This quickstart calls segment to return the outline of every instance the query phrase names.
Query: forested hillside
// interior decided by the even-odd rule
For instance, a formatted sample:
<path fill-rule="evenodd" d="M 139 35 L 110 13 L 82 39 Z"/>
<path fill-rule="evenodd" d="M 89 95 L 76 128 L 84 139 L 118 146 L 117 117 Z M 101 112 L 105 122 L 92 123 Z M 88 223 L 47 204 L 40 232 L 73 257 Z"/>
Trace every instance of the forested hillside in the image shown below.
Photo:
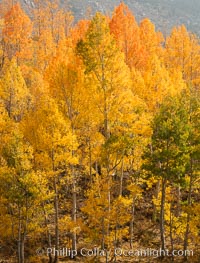
<path fill-rule="evenodd" d="M 114 9 L 112 16 L 106 16 L 100 12 L 74 24 L 72 13 L 63 9 L 53 1 L 36 0 L 31 19 L 21 7 L 19 3 L 11 5 L 5 1 L 1 8 L 0 33 L 0 241 L 0 262 L 34 263 L 81 262 L 183 262 L 199 263 L 200 258 L 200 125 L 200 42 L 196 35 L 188 32 L 184 26 L 174 27 L 170 35 L 164 38 L 162 33 L 155 30 L 155 26 L 147 17 L 138 24 L 132 12 L 123 2 Z"/>
<path fill-rule="evenodd" d="M 187 29 L 199 35 L 200 35 L 200 1 L 198 0 L 124 0 L 124 2 L 131 10 L 135 16 L 138 23 L 143 19 L 147 17 L 154 23 L 157 29 L 168 35 L 174 26 L 179 26 L 183 24 L 187 27 Z M 59 5 L 66 10 L 70 10 L 72 11 L 76 21 L 95 14 L 96 11 L 111 15 L 113 11 L 115 6 L 119 5 L 121 1 L 119 0 L 108 0 L 104 1 L 100 0 L 56 0 Z M 19 0 L 19 1 L 26 12 L 32 17 L 32 11 L 36 8 L 36 4 L 38 0 Z M 11 2 L 15 4 L 18 0 L 0 0 L 0 2 Z"/>

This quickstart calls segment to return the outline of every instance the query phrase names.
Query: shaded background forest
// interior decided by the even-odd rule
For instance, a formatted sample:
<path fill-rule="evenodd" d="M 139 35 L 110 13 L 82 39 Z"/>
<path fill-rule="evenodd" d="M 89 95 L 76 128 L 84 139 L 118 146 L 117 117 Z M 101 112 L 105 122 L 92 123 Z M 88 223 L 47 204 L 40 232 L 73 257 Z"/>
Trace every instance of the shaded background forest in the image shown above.
<path fill-rule="evenodd" d="M 200 33 L 200 20 L 199 16 L 200 8 L 200 4 L 199 0 L 134 0 L 124 0 L 124 3 L 128 6 L 135 16 L 138 22 L 139 22 L 146 17 L 150 18 L 155 25 L 156 29 L 160 30 L 165 34 L 169 34 L 172 28 L 181 24 L 185 24 L 189 30 L 199 35 Z M 120 4 L 121 0 L 108 0 L 104 1 L 100 0 L 57 0 L 59 5 L 66 10 L 70 10 L 74 13 L 75 21 L 94 15 L 98 11 L 111 16 L 113 11 L 116 6 Z M 36 6 L 35 4 L 36 0 L 19 0 L 20 3 L 24 10 L 31 16 L 33 11 Z M 10 0 L 0 0 L 0 2 L 9 2 Z M 18 0 L 13 0 L 11 1 L 15 4 Z"/>
<path fill-rule="evenodd" d="M 199 235 L 200 207 L 199 200 L 200 122 L 199 94 L 200 76 L 200 46 L 199 39 L 195 34 L 188 32 L 185 26 L 174 27 L 170 35 L 165 38 L 161 32 L 155 30 L 155 26 L 147 17 L 138 24 L 133 14 L 123 2 L 115 9 L 111 17 L 98 13 L 90 19 L 83 19 L 74 24 L 72 12 L 63 10 L 55 1 L 44 1 L 36 0 L 31 20 L 19 3 L 13 5 L 11 1 L 4 1 L 1 9 L 0 32 L 0 200 L 0 228 L 1 258 L 21 263 L 28 262 L 59 262 L 59 255 L 37 256 L 36 249 L 58 248 L 66 247 L 79 251 L 81 247 L 95 248 L 94 246 L 110 251 L 110 258 L 97 258 L 90 262 L 106 261 L 123 262 L 130 260 L 113 257 L 113 250 L 118 247 L 133 249 L 144 248 L 193 251 L 195 256 L 190 257 L 186 255 L 178 258 L 166 257 L 164 262 L 179 261 L 199 262 Z M 140 258 L 148 263 L 157 259 Z M 88 260 L 80 257 L 79 253 L 77 261 Z"/>

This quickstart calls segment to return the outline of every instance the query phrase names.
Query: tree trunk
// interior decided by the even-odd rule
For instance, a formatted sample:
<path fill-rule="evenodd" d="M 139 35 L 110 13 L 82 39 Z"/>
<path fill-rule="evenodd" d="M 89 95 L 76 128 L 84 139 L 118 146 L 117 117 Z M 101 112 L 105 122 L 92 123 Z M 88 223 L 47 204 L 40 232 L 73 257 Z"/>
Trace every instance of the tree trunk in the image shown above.
<path fill-rule="evenodd" d="M 165 217 L 164 219 L 165 211 L 165 206 L 166 190 L 166 186 L 167 180 L 166 178 L 162 178 L 162 191 L 161 200 L 160 217 L 160 227 L 161 243 L 161 249 L 164 250 L 165 250 Z"/>
<path fill-rule="evenodd" d="M 77 219 L 77 200 L 76 183 L 76 177 L 75 168 L 73 164 L 71 166 L 72 182 L 72 222 L 73 220 L 75 226 Z M 77 238 L 76 231 L 73 230 L 72 235 L 72 250 L 77 250 Z M 69 119 L 72 121 L 73 117 L 72 110 L 72 104 L 69 108 Z M 74 134 L 74 128 L 73 121 L 71 126 L 72 132 L 73 136 Z M 71 151 L 72 158 L 73 158 L 75 154 L 74 150 Z M 73 259 L 73 254 L 72 257 Z"/>
<path fill-rule="evenodd" d="M 101 86 L 103 86 L 104 96 L 104 133 L 106 141 L 109 139 L 110 135 L 109 131 L 108 118 L 108 110 L 107 99 L 106 88 L 104 84 Z M 104 75 L 103 78 L 102 82 L 104 82 Z"/>
<path fill-rule="evenodd" d="M 25 241 L 23 236 L 22 235 L 21 244 L 20 252 L 21 256 L 21 262 L 19 263 L 24 263 L 24 258 L 25 260 L 24 253 L 24 249 L 25 243 L 24 245 Z"/>
<path fill-rule="evenodd" d="M 106 263 L 108 263 L 109 258 L 109 254 L 106 248 Z"/>
<path fill-rule="evenodd" d="M 92 157 L 91 144 L 90 137 L 89 139 L 89 143 L 88 141 L 89 145 L 89 173 L 90 179 L 91 185 L 93 181 L 92 174 Z"/>
<path fill-rule="evenodd" d="M 104 221 L 104 217 L 102 217 L 102 236 L 101 245 L 101 249 L 104 250 L 105 248 L 105 230 Z"/>
<path fill-rule="evenodd" d="M 190 180 L 189 188 L 188 199 L 188 208 L 191 208 L 192 200 L 192 187 L 193 179 L 192 168 L 193 170 L 192 165 L 192 159 L 190 163 L 191 163 L 190 167 L 191 165 Z M 184 242 L 184 251 L 186 251 L 188 247 L 188 241 L 189 231 L 190 215 L 190 210 L 187 214 L 187 219 L 186 228 Z M 187 259 L 187 256 L 185 256 L 185 259 Z"/>
<path fill-rule="evenodd" d="M 18 263 L 24 263 L 24 246 L 25 240 L 23 235 L 22 232 L 21 219 L 19 223 L 18 238 Z"/>
<path fill-rule="evenodd" d="M 21 263 L 21 255 L 20 250 L 21 246 L 20 242 L 21 242 L 19 239 L 20 238 L 18 234 L 18 241 L 17 240 L 18 245 L 17 243 L 18 247 L 17 251 L 18 257 L 18 263 Z"/>
<path fill-rule="evenodd" d="M 120 180 L 120 187 L 119 196 L 122 196 L 123 190 L 123 185 L 124 171 L 124 157 L 122 157 L 121 173 Z"/>
<path fill-rule="evenodd" d="M 43 208 L 45 220 L 45 224 L 47 231 L 47 238 L 48 248 L 51 248 L 52 247 L 51 242 L 51 235 L 48 228 L 48 219 L 47 214 L 43 203 Z M 49 263 L 52 263 L 52 254 L 50 253 L 48 253 L 49 261 Z"/>
<path fill-rule="evenodd" d="M 21 217 L 21 209 L 19 206 L 19 214 L 18 229 L 18 238 L 17 243 L 18 247 L 17 251 L 18 255 L 18 263 L 22 263 L 21 260 L 21 238 L 22 232 Z"/>
<path fill-rule="evenodd" d="M 177 190 L 177 209 L 176 216 L 179 217 L 181 213 L 181 190 L 180 183 L 178 183 Z M 180 175 L 178 175 L 178 179 L 180 180 Z"/>
<path fill-rule="evenodd" d="M 73 186 L 72 201 L 73 205 L 72 210 L 72 219 L 74 223 L 76 223 L 77 215 L 77 202 L 76 185 L 76 180 L 75 175 L 74 166 L 72 166 L 72 170 L 73 182 Z M 77 250 L 77 238 L 76 233 L 77 232 L 73 231 L 72 236 L 72 250 Z"/>
<path fill-rule="evenodd" d="M 157 205 L 153 204 L 153 210 L 152 221 L 155 222 L 156 222 L 157 218 L 157 213 L 156 206 Z M 158 197 L 160 190 L 160 181 L 159 179 L 157 183 L 156 183 L 155 198 L 158 199 Z"/>
<path fill-rule="evenodd" d="M 54 190 L 55 194 L 54 201 L 55 217 L 55 248 L 56 252 L 55 254 L 54 263 L 57 263 L 58 261 L 58 256 L 57 252 L 59 249 L 59 234 L 58 219 L 59 221 L 58 216 L 59 216 L 58 205 L 58 198 L 57 183 L 57 179 L 55 175 L 54 182 Z"/>
<path fill-rule="evenodd" d="M 135 208 L 135 200 L 133 197 L 132 209 L 131 214 L 130 229 L 130 247 L 132 250 L 133 246 L 133 226 L 134 222 Z"/>
<path fill-rule="evenodd" d="M 174 251 L 174 247 L 173 232 L 173 223 L 172 208 L 172 204 L 170 204 L 170 239 L 171 247 L 171 251 Z M 174 261 L 174 257 L 172 252 L 172 261 Z"/>
<path fill-rule="evenodd" d="M 110 235 L 110 219 L 111 205 L 111 186 L 110 179 L 111 181 L 110 177 L 110 175 L 108 181 L 109 186 L 108 193 L 108 222 L 107 233 L 106 234 L 108 238 Z"/>
<path fill-rule="evenodd" d="M 57 181 L 57 176 L 58 175 L 54 174 L 54 179 L 53 184 L 55 196 L 54 198 L 54 202 L 55 218 L 55 251 L 56 249 L 55 254 L 54 263 L 57 263 L 58 261 L 58 255 L 57 251 L 59 250 L 59 230 L 58 223 L 59 219 L 58 202 L 58 198 Z M 55 172 L 54 155 L 54 150 L 52 146 L 52 171 Z"/>

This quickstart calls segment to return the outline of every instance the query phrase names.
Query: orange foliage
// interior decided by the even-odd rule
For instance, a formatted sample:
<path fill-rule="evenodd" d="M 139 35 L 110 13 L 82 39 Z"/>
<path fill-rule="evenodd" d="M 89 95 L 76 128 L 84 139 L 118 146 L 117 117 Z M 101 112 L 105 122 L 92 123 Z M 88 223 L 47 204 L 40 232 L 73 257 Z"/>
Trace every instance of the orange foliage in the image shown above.
<path fill-rule="evenodd" d="M 161 56 L 162 50 L 161 43 L 165 41 L 161 32 L 157 32 L 156 33 L 154 24 L 148 19 L 147 18 L 143 20 L 142 20 L 140 24 L 140 38 L 144 56 L 145 56 L 146 63 L 146 67 L 148 63 L 149 58 L 151 60 L 153 56 L 157 55 L 159 57 Z"/>
<path fill-rule="evenodd" d="M 200 47 L 198 37 L 193 34 L 189 33 L 185 27 L 186 26 L 182 26 L 173 29 L 170 36 L 167 38 L 166 43 L 165 61 L 169 71 L 176 71 L 178 70 L 182 72 L 182 76 L 186 81 L 191 83 L 194 85 L 198 85 L 200 82 L 199 67 L 200 69 Z"/>
<path fill-rule="evenodd" d="M 32 23 L 28 16 L 26 15 L 22 9 L 21 10 L 20 4 L 15 4 L 11 9 L 5 16 L 5 25 L 3 31 L 3 37 L 5 44 L 6 53 L 9 59 L 11 59 L 15 55 L 18 59 L 19 57 L 18 62 L 28 59 L 32 57 L 31 43 Z"/>
<path fill-rule="evenodd" d="M 112 34 L 113 34 L 118 45 L 123 52 L 124 52 L 125 56 L 126 63 L 131 67 L 135 66 L 136 68 L 141 62 L 141 54 L 140 43 L 139 28 L 135 19 L 135 18 L 131 12 L 128 8 L 124 3 L 121 3 L 115 10 L 111 20 L 110 23 L 110 30 Z"/>
<path fill-rule="evenodd" d="M 90 23 L 90 21 L 88 20 L 81 20 L 75 25 L 76 26 L 72 28 L 70 34 L 70 38 L 73 44 L 76 45 L 80 39 L 84 39 L 87 31 L 89 27 Z"/>

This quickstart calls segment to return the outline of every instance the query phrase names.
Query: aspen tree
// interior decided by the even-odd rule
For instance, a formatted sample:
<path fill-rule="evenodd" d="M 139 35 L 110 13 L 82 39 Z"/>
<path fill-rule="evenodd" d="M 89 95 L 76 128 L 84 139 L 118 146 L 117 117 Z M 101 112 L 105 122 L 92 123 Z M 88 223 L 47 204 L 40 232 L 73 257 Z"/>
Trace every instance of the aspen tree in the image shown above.
<path fill-rule="evenodd" d="M 165 232 L 165 218 L 166 196 L 166 190 L 168 182 L 180 182 L 181 177 L 185 175 L 186 168 L 186 164 L 189 158 L 187 148 L 187 141 L 189 134 L 189 130 L 187 120 L 188 117 L 187 112 L 184 108 L 179 102 L 177 98 L 172 98 L 165 101 L 162 105 L 158 113 L 155 117 L 153 123 L 152 148 L 147 150 L 144 156 L 145 160 L 144 168 L 148 171 L 151 176 L 156 176 L 161 179 L 161 185 L 162 187 L 161 192 L 160 215 L 160 224 L 161 246 L 164 251 L 166 249 Z"/>
<path fill-rule="evenodd" d="M 55 215 L 54 219 L 55 233 L 55 246 L 57 251 L 60 245 L 60 241 L 59 218 L 60 213 L 59 202 L 60 202 L 59 197 L 61 176 L 64 172 L 66 174 L 68 168 L 77 163 L 77 161 L 75 157 L 71 155 L 71 152 L 75 150 L 77 146 L 75 135 L 73 135 L 70 129 L 70 122 L 65 119 L 59 111 L 57 106 L 54 101 L 46 96 L 45 98 L 41 98 L 40 103 L 32 112 L 28 114 L 22 124 L 24 135 L 33 147 L 34 151 L 33 153 L 34 155 L 35 169 L 40 171 L 44 171 L 49 181 L 50 186 L 53 188 L 54 202 L 53 200 Z M 58 262 L 58 254 L 56 253 L 54 260 L 54 262 Z"/>
<path fill-rule="evenodd" d="M 31 60 L 32 56 L 32 40 L 31 36 L 32 32 L 32 23 L 30 19 L 24 12 L 21 8 L 19 3 L 17 3 L 7 12 L 4 19 L 3 38 L 5 45 L 4 45 L 6 56 L 11 60 L 14 56 L 17 58 L 17 62 L 19 65 L 23 63 L 26 63 Z"/>
<path fill-rule="evenodd" d="M 2 78 L 0 81 L 0 97 L 9 116 L 11 118 L 18 122 L 20 121 L 25 113 L 28 109 L 31 98 L 29 91 L 27 87 L 24 79 L 21 72 L 20 67 L 18 67 L 15 59 L 13 58 L 11 61 L 4 65 L 3 72 L 4 73 Z"/>
<path fill-rule="evenodd" d="M 108 204 L 108 223 L 105 227 L 103 240 L 110 240 L 111 230 L 111 217 L 112 205 L 116 206 L 112 201 L 113 182 L 112 176 L 116 176 L 120 166 L 121 167 L 120 176 L 121 180 L 120 189 L 120 196 L 122 192 L 124 163 L 125 155 L 134 144 L 134 140 L 131 139 L 133 132 L 137 130 L 137 122 L 140 117 L 139 110 L 142 104 L 141 100 L 136 96 L 134 94 L 131 88 L 130 70 L 125 63 L 123 53 L 119 50 L 113 37 L 110 32 L 106 19 L 101 14 L 97 13 L 94 17 L 89 26 L 89 28 L 84 39 L 79 41 L 77 45 L 77 53 L 82 59 L 85 66 L 85 74 L 86 84 L 95 103 L 100 118 L 99 121 L 99 129 L 104 137 L 104 144 L 102 145 L 101 158 L 100 162 L 102 170 L 102 177 L 107 178 L 109 187 L 107 192 Z"/>
<path fill-rule="evenodd" d="M 4 210 L 4 219 L 1 213 L 1 219 L 4 221 L 6 217 L 7 222 L 5 221 L 7 232 L 0 227 L 1 235 L 4 240 L 8 239 L 14 243 L 14 247 L 16 250 L 18 263 L 25 263 L 25 252 L 26 240 L 28 233 L 30 236 L 33 231 L 37 232 L 39 228 L 41 212 L 40 205 L 48 198 L 47 189 L 47 180 L 43 177 L 41 173 L 34 172 L 32 169 L 33 157 L 33 150 L 29 143 L 23 138 L 23 135 L 19 128 L 19 124 L 17 124 L 8 119 L 5 125 L 1 127 L 1 149 L 0 156 L 1 162 L 0 175 L 1 185 L 0 189 L 1 201 L 1 205 Z M 6 120 L 5 116 L 3 120 Z"/>
<path fill-rule="evenodd" d="M 187 31 L 184 25 L 173 29 L 170 36 L 166 40 L 165 62 L 169 71 L 173 72 L 174 71 L 180 70 L 182 74 L 183 78 L 189 85 L 198 86 L 200 79 L 198 69 L 199 69 L 200 57 L 199 53 L 200 51 L 200 45 L 197 36 Z"/>
<path fill-rule="evenodd" d="M 125 61 L 127 65 L 129 65 L 130 68 L 134 67 L 138 68 L 141 63 L 141 54 L 142 56 L 140 41 L 140 34 L 139 27 L 136 21 L 134 16 L 125 4 L 122 2 L 115 10 L 109 25 L 110 25 L 110 30 L 112 35 L 113 34 L 120 49 L 124 52 L 125 56 Z"/>

